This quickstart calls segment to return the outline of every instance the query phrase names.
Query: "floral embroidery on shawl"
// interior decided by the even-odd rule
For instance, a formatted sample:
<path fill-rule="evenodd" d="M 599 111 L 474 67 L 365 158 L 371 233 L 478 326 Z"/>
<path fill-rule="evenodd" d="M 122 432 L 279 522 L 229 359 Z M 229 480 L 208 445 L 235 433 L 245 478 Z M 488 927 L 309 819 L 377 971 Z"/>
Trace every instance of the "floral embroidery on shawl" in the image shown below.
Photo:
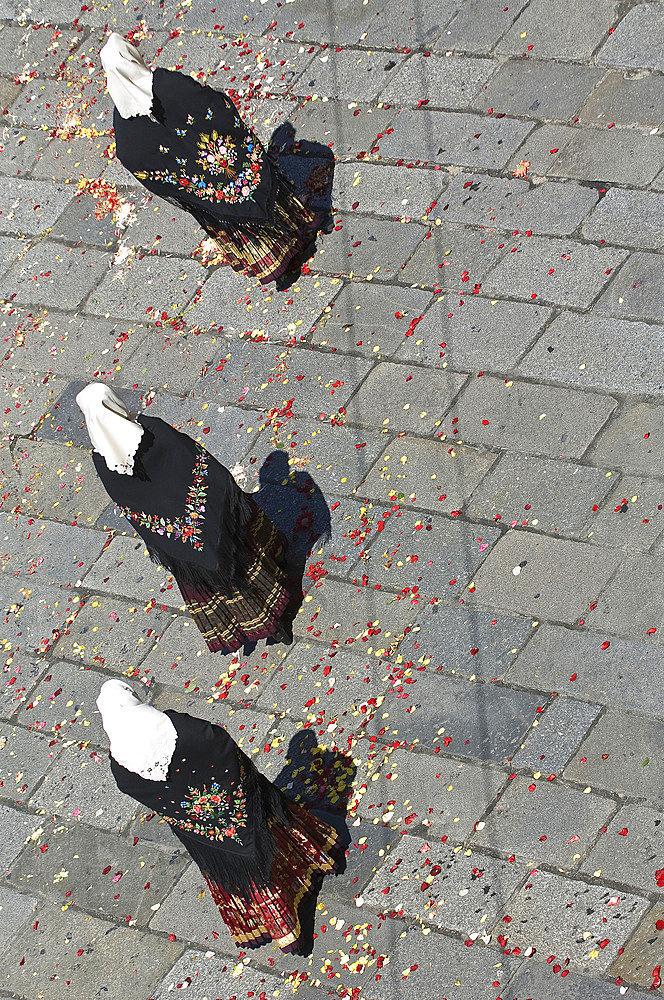
<path fill-rule="evenodd" d="M 121 514 L 153 532 L 173 540 L 179 540 L 184 543 L 188 542 L 197 550 L 203 550 L 202 529 L 205 520 L 208 465 L 208 455 L 198 443 L 194 443 L 197 456 L 192 472 L 192 482 L 186 495 L 184 514 L 174 518 L 165 517 L 157 513 L 147 513 L 143 511 L 131 511 L 128 507 L 118 506 L 118 510 Z"/>
<path fill-rule="evenodd" d="M 238 828 L 246 828 L 248 820 L 246 797 L 241 784 L 234 786 L 228 791 L 224 791 L 217 782 L 212 782 L 209 787 L 203 785 L 200 789 L 188 785 L 189 794 L 180 803 L 180 808 L 186 812 L 189 818 L 178 819 L 164 815 L 167 822 L 191 833 L 195 833 L 213 840 L 222 840 L 229 837 L 242 845 L 243 842 L 238 834 Z"/>
<path fill-rule="evenodd" d="M 184 171 L 176 173 L 171 170 L 134 171 L 135 176 L 142 181 L 147 179 L 158 183 L 169 184 L 189 192 L 207 201 L 235 204 L 251 199 L 261 180 L 261 164 L 263 152 L 260 144 L 251 133 L 243 138 L 242 143 L 248 163 L 237 173 L 234 168 L 238 156 L 237 146 L 230 136 L 220 136 L 215 130 L 208 134 L 200 133 L 197 145 L 199 154 L 196 161 L 202 168 L 201 174 L 188 175 Z M 213 178 L 220 175 L 230 178 L 227 184 L 219 186 Z"/>

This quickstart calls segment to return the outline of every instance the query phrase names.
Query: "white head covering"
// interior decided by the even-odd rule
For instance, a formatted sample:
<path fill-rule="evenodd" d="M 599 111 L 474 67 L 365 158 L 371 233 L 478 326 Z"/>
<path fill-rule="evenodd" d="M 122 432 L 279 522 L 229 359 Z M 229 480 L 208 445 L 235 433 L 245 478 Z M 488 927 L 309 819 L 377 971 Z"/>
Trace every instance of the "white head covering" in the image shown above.
<path fill-rule="evenodd" d="M 121 397 L 108 386 L 102 383 L 91 383 L 76 395 L 76 401 L 84 415 L 88 431 L 93 448 L 103 456 L 109 469 L 122 474 L 133 475 L 134 457 L 145 429 L 137 422 L 131 418 L 127 407 Z"/>
<path fill-rule="evenodd" d="M 151 113 L 153 97 L 153 74 L 144 63 L 135 47 L 117 33 L 112 33 L 100 53 L 102 65 L 107 75 L 107 89 L 121 117 L 125 119 L 139 115 L 147 115 Z"/>
<path fill-rule="evenodd" d="M 128 684 L 118 679 L 111 679 L 103 684 L 96 704 L 102 717 L 102 724 L 109 738 L 111 755 L 122 766 L 146 779 L 157 781 L 162 781 L 166 779 L 170 762 L 176 746 L 177 734 L 175 727 L 167 715 L 155 708 L 140 702 Z"/>

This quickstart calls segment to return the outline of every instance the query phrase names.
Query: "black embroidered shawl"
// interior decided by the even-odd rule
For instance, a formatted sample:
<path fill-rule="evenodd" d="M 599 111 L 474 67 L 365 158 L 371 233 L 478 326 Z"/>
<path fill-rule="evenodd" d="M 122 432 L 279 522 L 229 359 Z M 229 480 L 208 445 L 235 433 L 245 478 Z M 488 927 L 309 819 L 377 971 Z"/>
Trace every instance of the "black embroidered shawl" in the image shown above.
<path fill-rule="evenodd" d="M 272 219 L 276 176 L 274 168 L 257 137 L 242 122 L 230 98 L 180 72 L 156 69 L 153 74 L 153 119 L 144 114 L 124 120 L 115 109 L 114 124 L 117 157 L 150 191 L 171 201 L 175 199 L 196 216 L 201 213 L 222 221 L 263 221 Z"/>
<path fill-rule="evenodd" d="M 110 757 L 111 769 L 119 789 L 165 819 L 204 874 L 230 892 L 245 893 L 253 886 L 260 888 L 268 885 L 275 846 L 269 827 L 274 819 L 289 824 L 283 794 L 257 771 L 251 760 L 244 754 L 225 730 L 202 719 L 168 709 L 166 713 L 177 729 L 177 742 L 166 781 L 150 781 L 127 769 Z"/>
<path fill-rule="evenodd" d="M 249 556 L 243 542 L 243 531 L 251 515 L 251 501 L 237 485 L 229 471 L 196 442 L 161 419 L 141 414 L 137 419 L 145 429 L 134 463 L 134 474 L 130 476 L 111 471 L 100 454 L 93 452 L 95 468 L 109 495 L 145 543 L 153 560 L 164 566 L 181 582 L 214 589 L 228 596 L 234 587 L 241 588 Z"/>

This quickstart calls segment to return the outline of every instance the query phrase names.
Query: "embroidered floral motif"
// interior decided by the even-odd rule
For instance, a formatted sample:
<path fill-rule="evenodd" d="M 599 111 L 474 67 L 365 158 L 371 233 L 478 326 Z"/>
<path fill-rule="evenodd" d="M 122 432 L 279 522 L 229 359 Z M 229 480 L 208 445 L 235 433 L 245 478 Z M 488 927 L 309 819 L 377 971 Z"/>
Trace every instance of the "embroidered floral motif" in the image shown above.
<path fill-rule="evenodd" d="M 131 511 L 128 507 L 118 506 L 119 512 L 144 528 L 173 540 L 179 540 L 185 543 L 189 542 L 195 549 L 202 550 L 204 546 L 202 538 L 202 528 L 205 519 L 208 465 L 207 453 L 199 444 L 195 443 L 197 458 L 192 471 L 192 482 L 185 499 L 185 507 L 183 515 L 173 518 L 165 517 L 156 513 L 137 512 Z"/>
<path fill-rule="evenodd" d="M 215 840 L 230 838 L 242 844 L 243 842 L 238 833 L 238 828 L 246 828 L 248 820 L 246 797 L 241 783 L 226 791 L 216 782 L 212 782 L 209 787 L 203 785 L 200 789 L 188 785 L 189 794 L 180 803 L 180 807 L 186 814 L 188 818 L 176 818 L 164 816 L 168 823 L 179 827 L 184 830 Z"/>
<path fill-rule="evenodd" d="M 236 146 L 230 136 L 223 137 L 214 131 L 209 134 L 200 133 L 197 145 L 199 153 L 196 162 L 203 168 L 201 174 L 189 175 L 168 170 L 133 171 L 140 181 L 149 180 L 174 186 L 192 193 L 205 201 L 235 204 L 251 199 L 261 180 L 262 146 L 252 135 L 247 135 L 241 142 L 248 163 L 238 172 L 233 169 L 239 155 Z M 214 179 L 220 175 L 231 178 L 225 185 L 219 186 Z"/>

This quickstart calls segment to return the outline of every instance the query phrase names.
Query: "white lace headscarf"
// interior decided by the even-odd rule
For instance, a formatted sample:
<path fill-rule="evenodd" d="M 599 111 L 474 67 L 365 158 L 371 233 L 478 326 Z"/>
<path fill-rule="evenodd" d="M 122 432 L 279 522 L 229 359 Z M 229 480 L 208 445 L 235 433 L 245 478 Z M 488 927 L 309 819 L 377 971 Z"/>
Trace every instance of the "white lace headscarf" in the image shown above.
<path fill-rule="evenodd" d="M 91 383 L 76 395 L 76 401 L 84 415 L 88 431 L 93 448 L 103 456 L 109 469 L 128 476 L 133 474 L 134 458 L 145 429 L 136 421 L 131 418 L 127 407 L 119 395 L 105 383 Z"/>
<path fill-rule="evenodd" d="M 101 61 L 107 76 L 107 89 L 121 117 L 125 119 L 141 115 L 147 115 L 151 113 L 153 97 L 153 80 L 152 71 L 148 69 L 135 47 L 117 33 L 112 33 L 100 53 Z"/>
<path fill-rule="evenodd" d="M 152 706 L 141 703 L 127 683 L 118 679 L 111 679 L 103 684 L 96 704 L 101 715 L 103 727 L 109 737 L 111 755 L 122 766 L 146 779 L 164 782 L 176 746 L 177 734 L 174 724 L 165 714 Z"/>

